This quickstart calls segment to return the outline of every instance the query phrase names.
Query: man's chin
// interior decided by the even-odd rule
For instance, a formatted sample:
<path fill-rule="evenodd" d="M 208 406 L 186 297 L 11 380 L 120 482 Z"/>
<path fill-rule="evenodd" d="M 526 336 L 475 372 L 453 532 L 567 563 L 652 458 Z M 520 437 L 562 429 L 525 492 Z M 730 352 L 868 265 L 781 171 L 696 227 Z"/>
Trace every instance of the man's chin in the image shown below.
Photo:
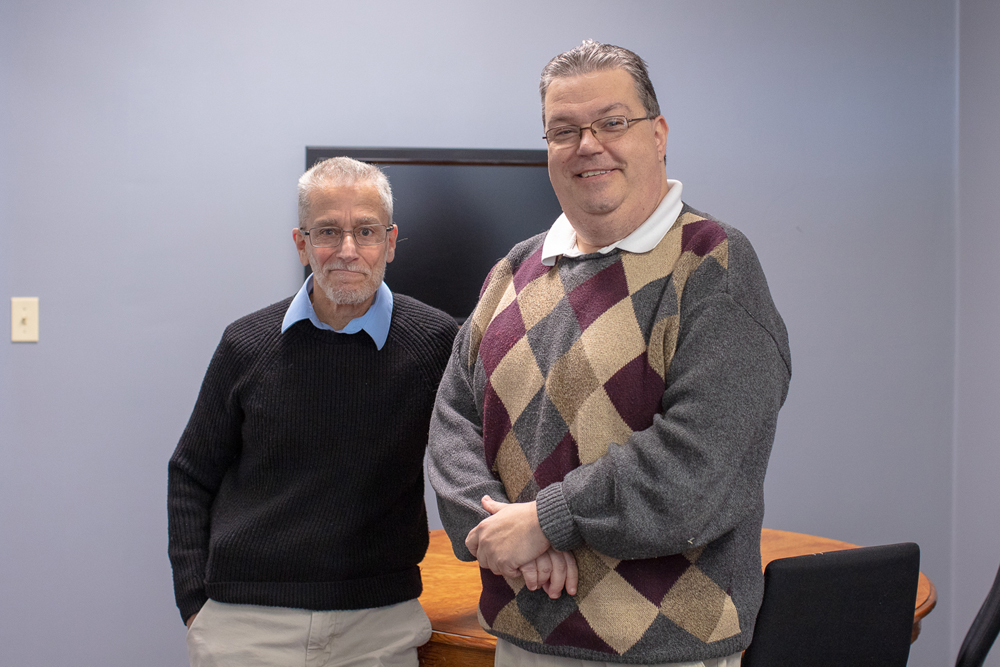
<path fill-rule="evenodd" d="M 367 285 L 356 288 L 335 287 L 327 285 L 320 285 L 323 292 L 330 302 L 340 305 L 356 305 L 364 303 L 373 297 L 378 287 Z"/>
<path fill-rule="evenodd" d="M 372 297 L 374 293 L 372 292 L 360 293 L 347 293 L 342 292 L 334 294 L 336 295 L 330 300 L 339 305 L 358 305 L 364 303 Z"/>

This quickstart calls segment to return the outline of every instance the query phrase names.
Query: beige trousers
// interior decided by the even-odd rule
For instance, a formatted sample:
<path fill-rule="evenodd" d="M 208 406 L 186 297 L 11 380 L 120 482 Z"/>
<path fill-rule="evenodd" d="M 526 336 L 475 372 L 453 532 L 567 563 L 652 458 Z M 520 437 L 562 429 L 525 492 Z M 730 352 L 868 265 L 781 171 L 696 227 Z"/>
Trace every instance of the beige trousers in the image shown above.
<path fill-rule="evenodd" d="M 599 662 L 532 653 L 524 650 L 502 639 L 498 639 L 495 662 L 495 667 L 621 667 L 620 663 Z M 742 653 L 737 653 L 731 656 L 709 660 L 678 663 L 663 663 L 649 667 L 740 667 Z"/>
<path fill-rule="evenodd" d="M 414 599 L 400 604 L 365 610 L 315 612 L 290 608 L 227 604 L 209 600 L 200 611 L 188 630 L 187 642 L 190 665 L 196 667 L 418 667 L 417 647 L 427 642 L 431 634 L 430 623 L 418 601 Z"/>

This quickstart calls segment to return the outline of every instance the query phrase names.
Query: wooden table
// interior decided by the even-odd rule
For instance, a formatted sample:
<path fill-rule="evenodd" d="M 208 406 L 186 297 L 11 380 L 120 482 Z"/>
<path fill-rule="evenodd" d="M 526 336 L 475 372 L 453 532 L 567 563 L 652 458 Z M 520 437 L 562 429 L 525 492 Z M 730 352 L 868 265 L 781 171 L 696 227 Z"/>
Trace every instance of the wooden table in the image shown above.
<path fill-rule="evenodd" d="M 433 630 L 431 640 L 419 650 L 421 664 L 430 667 L 492 667 L 496 639 L 482 629 L 478 620 L 477 611 L 481 585 L 478 563 L 463 563 L 454 557 L 450 542 L 442 529 L 430 532 L 430 547 L 421 565 L 424 593 L 419 599 L 431 621 Z M 761 536 L 762 570 L 772 559 L 855 548 L 857 545 L 832 539 L 784 531 L 764 529 Z M 936 606 L 937 596 L 934 584 L 920 572 L 911 642 L 920 634 L 921 620 Z"/>

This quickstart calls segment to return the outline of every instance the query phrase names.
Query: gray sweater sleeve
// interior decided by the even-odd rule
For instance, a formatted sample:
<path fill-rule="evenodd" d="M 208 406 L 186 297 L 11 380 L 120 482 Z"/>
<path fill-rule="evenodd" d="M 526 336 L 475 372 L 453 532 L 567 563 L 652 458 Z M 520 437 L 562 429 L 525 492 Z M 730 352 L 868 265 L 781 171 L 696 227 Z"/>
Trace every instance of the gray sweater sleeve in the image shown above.
<path fill-rule="evenodd" d="M 485 494 L 500 502 L 508 502 L 502 484 L 487 466 L 483 453 L 481 412 L 476 402 L 472 376 L 474 371 L 467 363 L 471 330 L 471 319 L 460 330 L 450 359 L 440 384 L 430 425 L 428 452 L 428 472 L 431 483 L 437 494 L 440 517 L 452 544 L 455 555 L 461 560 L 469 561 L 476 560 L 466 547 L 464 541 L 470 531 L 489 514 L 482 508 L 480 500 Z"/>

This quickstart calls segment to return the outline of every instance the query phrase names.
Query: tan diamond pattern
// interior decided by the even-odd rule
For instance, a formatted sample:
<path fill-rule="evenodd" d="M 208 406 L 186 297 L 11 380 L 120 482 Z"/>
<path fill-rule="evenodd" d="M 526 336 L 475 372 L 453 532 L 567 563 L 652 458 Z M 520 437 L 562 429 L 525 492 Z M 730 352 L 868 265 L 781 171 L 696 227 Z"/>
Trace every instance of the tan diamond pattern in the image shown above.
<path fill-rule="evenodd" d="M 598 382 L 602 384 L 608 380 L 625 365 L 644 352 L 646 348 L 645 340 L 635 316 L 631 300 L 627 297 L 606 311 L 583 332 L 580 339 L 584 347 L 584 351 Z"/>
<path fill-rule="evenodd" d="M 516 596 L 526 585 L 523 577 L 511 578 L 504 576 L 504 580 L 513 591 Z"/>
<path fill-rule="evenodd" d="M 577 413 L 576 419 L 569 425 L 571 434 L 577 443 L 579 459 L 582 464 L 590 463 L 605 455 L 608 447 L 611 443 L 625 443 L 633 432 L 622 419 L 603 387 L 598 387 L 588 398 Z"/>
<path fill-rule="evenodd" d="M 613 570 L 614 565 L 607 565 L 604 557 L 586 545 L 572 552 L 577 562 L 578 572 L 578 582 L 577 597 L 581 600 L 586 598 L 594 587 L 605 575 Z"/>
<path fill-rule="evenodd" d="M 513 281 L 508 283 L 506 288 L 501 296 L 496 308 L 496 312 L 497 314 L 501 313 L 512 303 L 516 300 L 517 293 Z"/>
<path fill-rule="evenodd" d="M 544 383 L 544 379 L 539 369 L 527 338 L 522 336 L 518 341 L 507 353 L 494 370 L 490 378 L 490 383 L 507 410 L 511 423 L 515 422 L 522 412 Z"/>
<path fill-rule="evenodd" d="M 565 290 L 558 271 L 553 269 L 525 286 L 518 296 L 518 302 L 526 330 L 529 330 L 550 313 L 565 295 Z"/>
<path fill-rule="evenodd" d="M 622 260 L 630 295 L 634 294 L 646 285 L 669 275 L 674 270 L 674 265 L 681 253 L 682 230 L 680 225 L 675 224 L 656 247 L 648 253 L 640 254 L 624 253 Z"/>
<path fill-rule="evenodd" d="M 492 320 L 499 312 L 497 305 L 512 280 L 512 268 L 510 262 L 506 259 L 502 259 L 494 268 L 488 285 L 471 317 L 471 337 L 468 364 L 470 368 L 474 365 L 478 355 L 478 350 L 484 333 Z"/>
<path fill-rule="evenodd" d="M 565 422 L 569 424 L 575 419 L 577 412 L 593 391 L 597 389 L 600 385 L 591 368 L 581 341 L 577 340 L 568 352 L 558 359 L 550 370 L 546 383 L 546 393 L 557 409 Z"/>
<path fill-rule="evenodd" d="M 678 310 L 680 306 L 680 299 L 689 276 L 701 265 L 705 258 L 699 256 L 691 252 L 684 252 L 678 259 L 674 267 L 673 279 L 678 301 Z M 707 256 L 715 259 L 724 268 L 728 268 L 728 239 L 718 244 Z"/>
<path fill-rule="evenodd" d="M 509 431 L 500 446 L 494 465 L 504 485 L 506 496 L 510 500 L 515 502 L 534 475 L 520 444 L 513 431 Z"/>
<path fill-rule="evenodd" d="M 728 270 L 728 239 L 727 239 L 714 248 L 708 255 L 708 256 L 712 257 L 718 261 L 721 267 Z"/>
<path fill-rule="evenodd" d="M 690 563 L 694 564 L 700 557 L 706 546 L 703 545 L 698 547 L 684 551 L 681 555 L 685 557 Z"/>
<path fill-rule="evenodd" d="M 690 567 L 674 585 L 661 601 L 660 610 L 665 616 L 682 628 L 704 642 L 717 641 L 740 633 L 738 614 L 732 599 L 714 582 L 696 567 Z"/>
<path fill-rule="evenodd" d="M 623 653 L 632 647 L 642 636 L 655 620 L 659 610 L 617 573 L 612 571 L 601 579 L 586 598 L 581 599 L 578 604 L 581 613 L 598 636 L 619 653 Z"/>
<path fill-rule="evenodd" d="M 730 596 L 727 595 L 723 602 L 723 609 L 715 630 L 709 637 L 708 642 L 714 642 L 722 640 L 740 633 L 738 611 Z"/>
<path fill-rule="evenodd" d="M 665 382 L 671 359 L 676 349 L 679 323 L 679 315 L 672 315 L 656 322 L 652 329 L 650 337 L 650 345 L 647 351 L 647 362 Z M 663 344 L 656 344 L 661 340 Z"/>
<path fill-rule="evenodd" d="M 539 633 L 519 611 L 516 600 L 512 600 L 498 613 L 494 623 L 494 628 L 502 628 L 503 632 L 524 640 L 539 643 L 543 640 Z M 480 612 L 480 623 L 484 620 Z M 483 626 L 489 628 L 488 624 Z"/>

